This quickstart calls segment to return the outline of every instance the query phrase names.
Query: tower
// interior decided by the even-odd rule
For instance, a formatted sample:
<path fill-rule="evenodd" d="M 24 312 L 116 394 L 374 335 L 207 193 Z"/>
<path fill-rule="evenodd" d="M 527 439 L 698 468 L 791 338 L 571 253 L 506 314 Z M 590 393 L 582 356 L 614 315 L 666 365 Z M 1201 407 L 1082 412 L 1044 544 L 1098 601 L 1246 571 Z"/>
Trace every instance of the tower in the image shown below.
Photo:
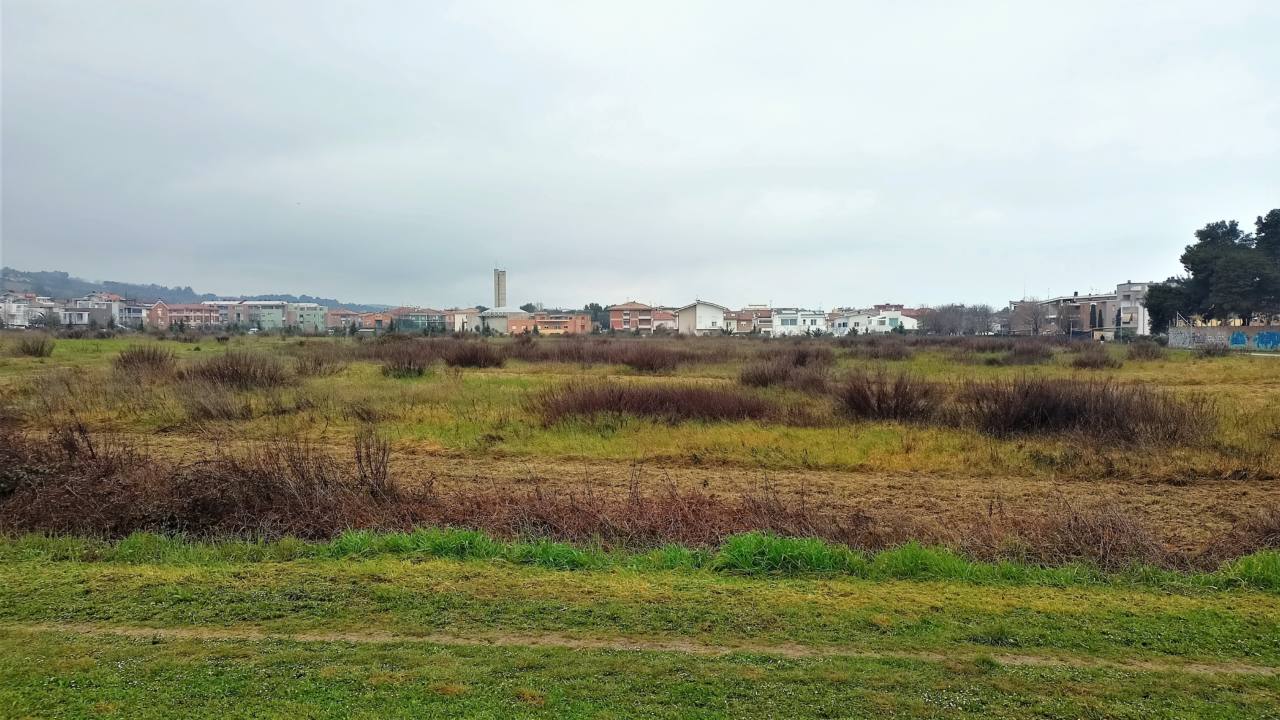
<path fill-rule="evenodd" d="M 493 281 L 494 285 L 494 307 L 505 307 L 507 302 L 506 295 L 506 271 L 504 270 L 495 268 Z"/>

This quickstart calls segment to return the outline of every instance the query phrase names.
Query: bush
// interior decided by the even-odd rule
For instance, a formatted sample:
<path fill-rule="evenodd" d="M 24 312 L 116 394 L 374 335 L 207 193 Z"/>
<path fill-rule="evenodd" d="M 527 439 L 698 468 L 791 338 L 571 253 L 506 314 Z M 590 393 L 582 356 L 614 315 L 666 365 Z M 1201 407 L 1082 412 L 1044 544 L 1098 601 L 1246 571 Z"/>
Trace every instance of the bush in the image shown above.
<path fill-rule="evenodd" d="M 1207 399 L 1195 397 L 1184 400 L 1167 393 L 1141 385 L 1116 383 L 1109 380 L 1088 380 L 1023 377 L 1019 379 L 969 383 L 959 395 L 962 416 L 983 432 L 999 437 L 1050 432 L 1079 432 L 1119 442 L 1141 441 L 1170 443 L 1197 440 L 1208 435 L 1214 423 L 1213 405 Z"/>
<path fill-rule="evenodd" d="M 1080 351 L 1071 361 L 1071 366 L 1078 369 L 1113 369 L 1121 366 L 1122 362 L 1110 354 L 1104 346 L 1097 344 L 1083 347 Z"/>
<path fill-rule="evenodd" d="M 293 367 L 296 375 L 304 377 L 315 377 L 330 376 L 341 372 L 348 364 L 349 353 L 347 348 L 332 342 L 309 342 L 299 346 L 295 352 Z"/>
<path fill-rule="evenodd" d="M 453 367 L 463 367 L 480 368 L 501 367 L 505 364 L 506 358 L 500 349 L 484 341 L 441 341 L 435 346 L 446 365 Z"/>
<path fill-rule="evenodd" d="M 242 389 L 249 389 L 280 386 L 289 383 L 290 376 L 277 358 L 262 354 L 243 351 L 229 351 L 224 354 L 215 355 L 181 371 L 181 378 L 207 382 L 213 384 Z"/>
<path fill-rule="evenodd" d="M 1008 365 L 1029 365 L 1040 364 L 1052 360 L 1054 355 L 1050 345 L 1034 340 L 1017 341 L 1010 350 L 989 364 Z"/>
<path fill-rule="evenodd" d="M 901 361 L 908 360 L 913 357 L 913 352 L 906 344 L 896 339 L 891 340 L 878 338 L 865 340 L 859 343 L 853 343 L 850 347 L 850 355 L 856 358 L 866 360 Z"/>
<path fill-rule="evenodd" d="M 248 399 L 238 397 L 224 386 L 203 381 L 187 383 L 180 392 L 180 399 L 189 420 L 196 423 L 207 421 L 234 420 L 247 420 L 253 418 L 253 408 Z"/>
<path fill-rule="evenodd" d="M 46 335 L 41 334 L 21 338 L 15 346 L 16 355 L 31 357 L 50 357 L 54 351 L 55 342 L 52 338 Z"/>
<path fill-rule="evenodd" d="M 1155 341 L 1143 339 L 1135 341 L 1128 345 L 1127 350 L 1127 359 L 1137 361 L 1148 361 L 1164 359 L 1167 355 L 1167 351 Z"/>
<path fill-rule="evenodd" d="M 1230 348 L 1225 345 L 1203 345 L 1197 349 L 1195 354 L 1197 358 L 1206 359 L 1226 357 L 1231 354 Z"/>
<path fill-rule="evenodd" d="M 603 382 L 591 384 L 572 384 L 537 394 L 530 401 L 530 409 L 541 417 L 545 423 L 551 424 L 575 417 L 591 417 L 611 413 L 616 413 L 651 418 L 670 423 L 694 420 L 707 421 L 762 420 L 777 416 L 779 408 L 763 398 L 731 389 L 689 384 L 660 385 L 649 383 L 639 384 Z"/>
<path fill-rule="evenodd" d="M 938 415 L 943 398 L 942 388 L 938 384 L 922 380 L 908 373 L 891 373 L 881 370 L 876 372 L 858 371 L 847 376 L 836 386 L 835 395 L 840 411 L 847 416 L 854 419 L 906 421 L 926 421 Z"/>
<path fill-rule="evenodd" d="M 742 384 L 754 387 L 765 387 L 783 384 L 789 379 L 794 366 L 785 360 L 779 360 L 775 359 L 752 363 L 744 366 L 739 375 L 739 380 Z"/>
<path fill-rule="evenodd" d="M 383 360 L 382 371 L 385 376 L 402 378 L 413 377 L 421 377 L 428 371 L 435 358 L 435 353 L 429 344 L 418 341 L 405 341 L 380 346 L 378 356 Z"/>
<path fill-rule="evenodd" d="M 146 375 L 165 376 L 173 374 L 176 368 L 176 356 L 172 351 L 157 344 L 138 345 L 127 348 L 116 357 L 113 362 L 115 369 L 122 372 L 140 375 Z"/>

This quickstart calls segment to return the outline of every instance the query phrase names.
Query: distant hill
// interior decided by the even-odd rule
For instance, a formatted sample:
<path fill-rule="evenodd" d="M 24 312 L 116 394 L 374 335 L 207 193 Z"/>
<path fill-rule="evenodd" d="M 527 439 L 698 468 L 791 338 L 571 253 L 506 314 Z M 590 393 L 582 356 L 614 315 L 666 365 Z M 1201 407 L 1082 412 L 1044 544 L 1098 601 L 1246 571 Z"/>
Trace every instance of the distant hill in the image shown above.
<path fill-rule="evenodd" d="M 112 281 L 95 282 L 72 276 L 65 272 L 57 271 L 25 271 L 4 267 L 0 272 L 3 289 L 21 292 L 31 292 L 60 299 L 81 297 L 92 292 L 112 292 L 127 298 L 148 301 L 162 300 L 167 303 L 198 303 L 206 300 L 225 299 L 256 300 L 276 300 L 292 302 L 311 302 L 330 307 L 365 312 L 387 309 L 387 305 L 345 303 L 329 298 L 314 297 L 309 295 L 271 294 L 244 296 L 217 295 L 212 293 L 198 293 L 190 287 L 173 287 L 151 284 L 137 284 Z"/>

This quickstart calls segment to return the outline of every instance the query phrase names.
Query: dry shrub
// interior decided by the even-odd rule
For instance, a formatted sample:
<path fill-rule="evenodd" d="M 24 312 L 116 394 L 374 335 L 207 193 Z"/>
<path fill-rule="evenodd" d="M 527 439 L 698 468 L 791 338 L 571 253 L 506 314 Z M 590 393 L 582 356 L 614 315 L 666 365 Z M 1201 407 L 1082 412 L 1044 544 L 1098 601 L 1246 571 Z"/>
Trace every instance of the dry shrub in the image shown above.
<path fill-rule="evenodd" d="M 1204 552 L 1206 564 L 1214 564 L 1226 560 L 1264 550 L 1280 550 L 1280 506 L 1274 505 L 1255 509 L 1246 513 L 1230 530 L 1214 540 Z"/>
<path fill-rule="evenodd" d="M 402 378 L 411 377 L 420 377 L 426 374 L 435 359 L 435 354 L 429 345 L 419 342 L 403 342 L 385 346 L 379 353 L 383 361 L 382 372 L 385 376 Z"/>
<path fill-rule="evenodd" d="M 1211 433 L 1215 419 L 1213 404 L 1203 396 L 1181 399 L 1166 392 L 1141 385 L 1116 383 L 1110 380 L 1055 379 L 1035 377 L 968 383 L 959 394 L 960 419 L 971 423 L 982 432 L 999 437 L 1051 432 L 1077 432 L 1119 442 L 1135 441 L 1169 443 L 1196 441 Z"/>
<path fill-rule="evenodd" d="M 1166 553 L 1147 525 L 1115 505 L 1102 502 L 1080 505 L 1061 502 L 1044 513 L 1016 524 L 1012 537 L 1000 537 L 1000 544 L 1006 550 L 1019 544 L 1027 559 L 1046 565 L 1059 565 L 1071 562 L 1085 561 L 1105 570 L 1120 570 L 1138 563 L 1159 564 L 1166 559 Z"/>
<path fill-rule="evenodd" d="M 495 346 L 487 342 L 477 340 L 473 341 L 464 341 L 444 340 L 433 345 L 447 366 L 454 367 L 486 368 L 501 367 L 505 364 L 506 359 L 502 351 Z"/>
<path fill-rule="evenodd" d="M 340 372 L 348 365 L 350 353 L 346 347 L 333 342 L 311 342 L 299 345 L 294 352 L 294 361 L 293 366 L 296 375 L 303 377 L 321 377 L 334 375 Z"/>
<path fill-rule="evenodd" d="M 1016 342 L 1010 350 L 999 357 L 990 359 L 987 364 L 1002 365 L 1031 365 L 1044 363 L 1053 359 L 1054 355 L 1050 345 L 1034 340 L 1025 340 L 1027 341 Z"/>
<path fill-rule="evenodd" d="M 182 370 L 180 374 L 181 378 L 242 389 L 251 389 L 281 386 L 289 382 L 290 376 L 279 360 L 275 357 L 258 353 L 242 351 L 228 351 L 228 352 L 210 357 Z"/>
<path fill-rule="evenodd" d="M 163 377 L 173 375 L 176 369 L 177 362 L 176 355 L 170 350 L 157 344 L 138 345 L 127 348 L 114 359 L 113 364 L 117 371 L 134 375 L 143 376 Z"/>
<path fill-rule="evenodd" d="M 1230 355 L 1231 351 L 1229 347 L 1225 345 L 1210 344 L 1212 345 L 1203 345 L 1196 350 L 1195 355 L 1197 358 L 1206 359 L 1226 357 Z"/>
<path fill-rule="evenodd" d="M 829 389 L 829 372 L 826 363 L 794 365 L 788 358 L 776 358 L 752 363 L 744 366 L 739 375 L 739 380 L 742 384 L 753 387 L 783 386 L 806 393 L 821 394 Z"/>
<path fill-rule="evenodd" d="M 1127 348 L 1127 359 L 1137 361 L 1148 361 L 1164 359 L 1167 355 L 1166 349 L 1154 341 L 1147 339 L 1140 339 L 1129 344 Z"/>
<path fill-rule="evenodd" d="M 187 382 L 179 389 L 179 398 L 190 421 L 196 423 L 208 421 L 235 420 L 247 420 L 253 418 L 253 408 L 248 399 L 239 397 L 225 386 L 203 381 Z"/>
<path fill-rule="evenodd" d="M 1122 362 L 1110 354 L 1103 345 L 1094 344 L 1082 347 L 1078 353 L 1071 361 L 1071 366 L 1078 369 L 1113 369 L 1121 366 Z"/>
<path fill-rule="evenodd" d="M 670 372 L 679 365 L 700 358 L 695 352 L 682 348 L 674 348 L 653 339 L 613 340 L 602 338 L 568 338 L 533 341 L 531 336 L 522 336 L 507 347 L 509 357 L 528 362 L 554 362 L 584 364 L 617 364 L 626 365 L 638 371 L 652 373 Z"/>
<path fill-rule="evenodd" d="M 587 418 L 614 413 L 650 418 L 665 422 L 761 420 L 780 417 L 780 409 L 768 400 L 736 389 L 690 384 L 674 384 L 598 382 L 586 384 L 571 384 L 532 395 L 528 401 L 529 409 L 541 417 L 547 425 L 573 418 Z"/>
<path fill-rule="evenodd" d="M 834 393 L 840 412 L 853 419 L 905 421 L 928 421 L 938 415 L 944 398 L 941 385 L 923 380 L 909 373 L 889 373 L 883 370 L 873 372 L 857 371 L 849 374 L 837 384 Z"/>
<path fill-rule="evenodd" d="M 765 361 L 776 362 L 793 367 L 824 366 L 833 366 L 836 360 L 834 351 L 829 347 L 809 342 L 796 342 L 784 347 L 768 347 L 760 352 L 760 358 Z"/>
<path fill-rule="evenodd" d="M 896 339 L 869 338 L 861 342 L 851 344 L 849 354 L 856 358 L 866 360 L 903 361 L 911 359 L 915 353 L 904 343 Z"/>
<path fill-rule="evenodd" d="M 19 339 L 15 346 L 14 350 L 17 355 L 22 356 L 42 358 L 51 356 L 55 346 L 55 341 L 49 336 L 42 334 L 31 336 L 26 336 Z"/>

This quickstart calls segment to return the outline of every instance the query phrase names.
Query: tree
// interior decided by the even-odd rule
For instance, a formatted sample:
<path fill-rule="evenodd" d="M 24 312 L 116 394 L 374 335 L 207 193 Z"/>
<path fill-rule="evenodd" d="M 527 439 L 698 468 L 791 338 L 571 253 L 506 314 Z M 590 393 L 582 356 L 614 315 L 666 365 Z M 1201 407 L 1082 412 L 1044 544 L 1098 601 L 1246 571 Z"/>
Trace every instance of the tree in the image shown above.
<path fill-rule="evenodd" d="M 583 310 L 591 316 L 591 320 L 594 326 L 605 327 L 609 327 L 609 314 L 605 307 L 598 303 L 592 302 L 584 305 Z"/>
<path fill-rule="evenodd" d="M 533 303 L 526 303 L 522 305 L 521 304 L 520 309 L 526 312 L 531 313 L 538 311 L 537 305 Z"/>
<path fill-rule="evenodd" d="M 1147 310 L 1152 334 L 1165 334 L 1177 315 L 1189 307 L 1190 297 L 1183 278 L 1172 277 L 1161 283 L 1152 285 L 1148 290 L 1144 303 Z"/>
<path fill-rule="evenodd" d="M 1047 321 L 1047 313 L 1043 304 L 1037 298 L 1031 298 L 1015 303 L 1011 311 L 1010 323 L 1012 333 L 1017 334 L 1040 335 Z"/>

